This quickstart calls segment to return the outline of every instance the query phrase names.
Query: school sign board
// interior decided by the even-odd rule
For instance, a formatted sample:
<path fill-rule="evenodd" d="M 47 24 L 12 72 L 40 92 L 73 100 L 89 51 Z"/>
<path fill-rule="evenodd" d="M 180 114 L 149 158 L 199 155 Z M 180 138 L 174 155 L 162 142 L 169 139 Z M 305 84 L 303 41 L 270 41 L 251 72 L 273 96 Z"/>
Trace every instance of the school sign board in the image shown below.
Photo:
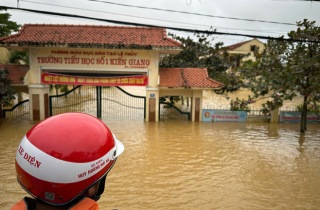
<path fill-rule="evenodd" d="M 297 112 L 281 111 L 280 114 L 280 123 L 299 123 L 301 118 L 301 112 Z M 307 123 L 320 123 L 320 116 L 319 116 L 312 112 L 308 112 L 307 115 Z"/>
<path fill-rule="evenodd" d="M 76 76 L 64 75 L 49 73 L 42 73 L 41 78 L 41 79 L 42 84 L 54 84 L 75 85 L 86 85 L 107 86 L 147 86 L 148 84 L 148 75 L 129 76 L 127 77 L 88 77 Z"/>
<path fill-rule="evenodd" d="M 247 112 L 245 111 L 232 111 L 214 110 L 209 110 L 203 109 L 203 112 L 202 121 L 221 122 L 227 122 L 225 121 L 234 122 L 246 122 L 246 118 Z"/>

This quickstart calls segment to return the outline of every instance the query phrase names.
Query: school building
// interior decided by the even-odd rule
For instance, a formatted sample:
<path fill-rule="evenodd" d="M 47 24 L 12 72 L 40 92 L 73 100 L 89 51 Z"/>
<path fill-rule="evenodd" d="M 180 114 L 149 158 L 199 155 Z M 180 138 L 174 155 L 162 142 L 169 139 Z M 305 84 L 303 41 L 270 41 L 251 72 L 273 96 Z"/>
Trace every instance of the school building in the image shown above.
<path fill-rule="evenodd" d="M 0 39 L 0 47 L 29 52 L 29 65 L 6 65 L 11 70 L 10 74 L 15 77 L 13 87 L 19 92 L 28 92 L 29 98 L 30 120 L 42 120 L 50 116 L 49 84 L 62 85 L 90 85 L 99 87 L 104 86 L 145 86 L 146 90 L 144 110 L 146 121 L 159 121 L 159 98 L 165 96 L 185 96 L 191 98 L 190 120 L 195 121 L 201 121 L 202 115 L 202 92 L 206 89 L 219 89 L 225 85 L 208 77 L 207 70 L 198 68 L 159 68 L 160 55 L 177 54 L 182 51 L 182 44 L 166 36 L 166 30 L 161 28 L 105 26 L 69 25 L 25 24 L 17 34 L 6 37 Z"/>

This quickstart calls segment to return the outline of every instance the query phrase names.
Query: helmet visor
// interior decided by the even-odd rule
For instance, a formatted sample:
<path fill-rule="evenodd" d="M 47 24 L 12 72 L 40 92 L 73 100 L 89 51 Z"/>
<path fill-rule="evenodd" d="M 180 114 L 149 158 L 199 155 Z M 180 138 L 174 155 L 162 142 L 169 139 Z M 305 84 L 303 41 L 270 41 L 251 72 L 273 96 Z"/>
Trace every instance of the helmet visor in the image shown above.
<path fill-rule="evenodd" d="M 118 140 L 114 134 L 113 135 L 115 141 L 116 147 L 116 153 L 115 158 L 119 156 L 119 155 L 123 153 L 124 149 L 124 145 Z"/>

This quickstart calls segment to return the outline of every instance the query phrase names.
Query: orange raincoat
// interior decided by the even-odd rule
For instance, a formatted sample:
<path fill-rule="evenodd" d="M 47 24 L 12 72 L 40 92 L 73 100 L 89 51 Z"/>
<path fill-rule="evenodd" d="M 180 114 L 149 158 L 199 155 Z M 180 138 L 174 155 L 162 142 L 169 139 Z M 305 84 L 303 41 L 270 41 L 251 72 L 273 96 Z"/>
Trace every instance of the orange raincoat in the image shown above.
<path fill-rule="evenodd" d="M 93 200 L 89 198 L 84 198 L 74 205 L 69 208 L 68 210 L 99 210 L 99 208 L 98 203 L 97 203 Z M 31 210 L 35 208 L 35 203 L 36 203 L 35 199 L 34 199 L 26 197 L 25 198 L 16 204 L 10 209 L 13 210 Z"/>

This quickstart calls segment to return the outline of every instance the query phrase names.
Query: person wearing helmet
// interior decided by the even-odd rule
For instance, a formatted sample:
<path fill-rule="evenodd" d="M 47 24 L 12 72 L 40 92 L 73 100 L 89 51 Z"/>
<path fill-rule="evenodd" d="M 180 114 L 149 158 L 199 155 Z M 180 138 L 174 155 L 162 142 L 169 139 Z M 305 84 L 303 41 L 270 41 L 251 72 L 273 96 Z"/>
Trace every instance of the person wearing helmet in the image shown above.
<path fill-rule="evenodd" d="M 64 113 L 49 118 L 36 125 L 25 135 L 17 149 L 15 163 L 17 175 L 17 179 L 22 188 L 34 198 L 26 197 L 14 206 L 11 210 L 29 209 L 27 210 L 60 209 L 83 210 L 87 209 L 94 210 L 99 208 L 96 202 L 104 191 L 106 176 L 116 162 L 117 158 L 124 150 L 124 146 L 113 134 L 105 124 L 95 117 L 86 114 L 78 113 Z"/>

